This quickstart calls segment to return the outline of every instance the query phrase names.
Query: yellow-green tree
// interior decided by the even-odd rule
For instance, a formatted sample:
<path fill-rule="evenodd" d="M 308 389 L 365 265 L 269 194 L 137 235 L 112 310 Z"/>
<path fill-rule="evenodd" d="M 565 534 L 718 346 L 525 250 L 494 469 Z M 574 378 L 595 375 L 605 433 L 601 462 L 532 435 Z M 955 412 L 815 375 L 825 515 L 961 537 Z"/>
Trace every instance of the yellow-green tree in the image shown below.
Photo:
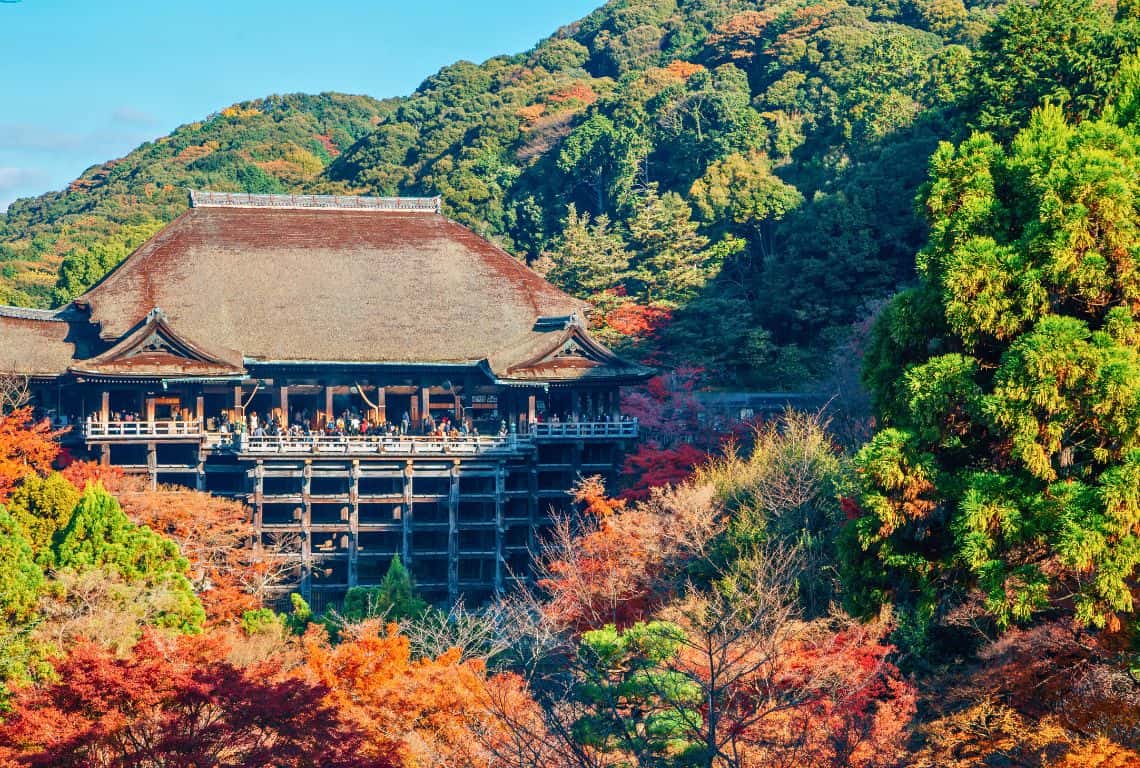
<path fill-rule="evenodd" d="M 998 626 L 1028 621 L 1043 611 L 1072 611 L 1080 622 L 1101 626 L 1135 619 L 1140 552 L 1140 257 L 1140 132 L 1134 119 L 1140 99 L 1140 64 L 1126 63 L 1103 118 L 1073 126 L 1056 105 L 1039 109 L 1007 150 L 988 135 L 975 135 L 957 147 L 943 144 L 934 156 L 924 197 L 932 234 L 918 261 L 921 284 L 895 298 L 877 325 L 865 370 L 884 427 L 860 453 L 863 515 L 855 522 L 859 545 L 852 571 L 862 584 L 855 597 L 898 600 L 928 620 L 977 589 Z"/>

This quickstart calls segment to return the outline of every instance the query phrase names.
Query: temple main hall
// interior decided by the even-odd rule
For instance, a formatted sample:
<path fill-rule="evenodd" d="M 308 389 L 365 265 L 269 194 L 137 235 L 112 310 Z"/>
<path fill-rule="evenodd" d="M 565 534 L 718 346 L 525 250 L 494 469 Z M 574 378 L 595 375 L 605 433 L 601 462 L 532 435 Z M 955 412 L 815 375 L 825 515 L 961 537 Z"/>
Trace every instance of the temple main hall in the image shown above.
<path fill-rule="evenodd" d="M 350 586 L 379 584 L 394 555 L 401 555 L 428 600 L 480 602 L 528 573 L 530 553 L 553 512 L 567 507 L 568 491 L 580 476 L 612 473 L 638 432 L 638 423 L 620 413 L 620 389 L 644 380 L 653 372 L 614 354 L 587 332 L 588 305 L 564 293 L 497 246 L 442 215 L 439 198 L 385 198 L 192 192 L 190 209 L 146 242 L 86 293 L 56 311 L 0 307 L 0 372 L 27 381 L 36 410 L 67 430 L 72 451 L 150 478 L 244 500 L 251 506 L 260 549 L 292 565 L 292 584 L 319 610 L 336 604 Z"/>

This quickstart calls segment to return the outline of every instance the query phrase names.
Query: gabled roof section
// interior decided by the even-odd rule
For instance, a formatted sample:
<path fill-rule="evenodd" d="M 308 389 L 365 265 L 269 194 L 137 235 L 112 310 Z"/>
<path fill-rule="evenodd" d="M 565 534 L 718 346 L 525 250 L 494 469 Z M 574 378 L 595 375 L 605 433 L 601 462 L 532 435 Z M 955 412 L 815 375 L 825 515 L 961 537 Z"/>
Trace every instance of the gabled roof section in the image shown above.
<path fill-rule="evenodd" d="M 217 350 L 209 349 L 177 333 L 159 308 L 153 308 L 144 319 L 108 349 L 100 354 L 72 365 L 70 369 L 73 373 L 103 377 L 141 377 L 168 378 L 241 376 L 245 373 L 240 353 L 230 350 Z"/>
<path fill-rule="evenodd" d="M 0 306 L 0 374 L 12 373 L 31 377 L 54 377 L 65 373 L 76 357 L 91 353 L 97 342 L 94 334 L 81 314 L 69 308 L 58 310 L 47 310 Z"/>
<path fill-rule="evenodd" d="M 568 382 L 584 380 L 639 380 L 653 375 L 652 369 L 624 360 L 592 337 L 578 315 L 574 314 L 567 316 L 537 318 L 530 334 L 493 356 L 489 362 L 497 378 L 506 381 L 533 381 Z"/>

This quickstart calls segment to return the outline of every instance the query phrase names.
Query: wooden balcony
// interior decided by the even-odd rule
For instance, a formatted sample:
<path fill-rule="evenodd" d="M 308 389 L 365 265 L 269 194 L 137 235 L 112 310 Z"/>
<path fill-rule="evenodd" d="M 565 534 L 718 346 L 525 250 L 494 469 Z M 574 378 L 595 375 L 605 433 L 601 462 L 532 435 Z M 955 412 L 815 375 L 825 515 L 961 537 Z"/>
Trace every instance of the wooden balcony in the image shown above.
<path fill-rule="evenodd" d="M 90 418 L 83 424 L 82 435 L 87 442 L 133 442 L 150 440 L 167 441 L 201 441 L 205 433 L 200 421 L 166 420 L 99 421 Z"/>
<path fill-rule="evenodd" d="M 262 436 L 238 435 L 232 446 L 237 453 L 253 455 L 314 455 L 337 456 L 341 455 L 366 456 L 440 456 L 459 457 L 519 451 L 530 447 L 531 441 L 528 436 L 511 435 L 506 437 L 474 436 L 445 438 L 433 436 L 384 436 L 362 435 L 334 436 L 315 435 L 307 436 Z"/>
<path fill-rule="evenodd" d="M 81 435 L 88 442 L 130 442 L 157 441 L 200 442 L 214 450 L 233 451 L 241 454 L 421 456 L 474 456 L 488 453 L 527 450 L 536 442 L 568 440 L 600 440 L 635 439 L 638 435 L 638 420 L 622 421 L 543 423 L 531 425 L 530 431 L 504 436 L 468 436 L 464 437 L 361 435 L 258 436 L 207 431 L 199 421 L 165 420 L 100 421 L 90 418 L 82 424 Z"/>
<path fill-rule="evenodd" d="M 551 423 L 540 423 L 532 425 L 531 432 L 532 437 L 539 441 L 564 439 L 568 440 L 591 439 L 632 439 L 638 437 L 638 421 L 635 419 L 627 421 L 569 422 Z"/>

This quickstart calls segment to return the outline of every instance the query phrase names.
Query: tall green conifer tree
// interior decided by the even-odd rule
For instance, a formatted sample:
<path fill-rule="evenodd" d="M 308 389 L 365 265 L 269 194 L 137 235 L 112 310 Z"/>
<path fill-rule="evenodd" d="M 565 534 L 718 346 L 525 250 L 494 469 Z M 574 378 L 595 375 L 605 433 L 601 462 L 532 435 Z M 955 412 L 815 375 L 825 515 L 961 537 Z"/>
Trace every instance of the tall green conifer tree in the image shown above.
<path fill-rule="evenodd" d="M 1080 622 L 1101 626 L 1135 618 L 1140 566 L 1140 213 L 1140 128 L 1135 119 L 1140 98 L 1140 66 L 1134 60 L 1123 66 L 1113 98 L 1101 118 L 1072 125 L 1055 105 L 1040 108 L 1007 149 L 986 134 L 976 134 L 957 147 L 943 144 L 931 159 L 931 178 L 923 193 L 932 228 L 929 244 L 919 255 L 920 285 L 897 296 L 876 326 L 865 369 L 884 427 L 857 457 L 864 485 L 853 572 L 860 574 L 863 589 L 855 598 L 895 599 L 931 619 L 977 589 L 998 626 L 1028 621 L 1041 611 L 1072 611 Z"/>

